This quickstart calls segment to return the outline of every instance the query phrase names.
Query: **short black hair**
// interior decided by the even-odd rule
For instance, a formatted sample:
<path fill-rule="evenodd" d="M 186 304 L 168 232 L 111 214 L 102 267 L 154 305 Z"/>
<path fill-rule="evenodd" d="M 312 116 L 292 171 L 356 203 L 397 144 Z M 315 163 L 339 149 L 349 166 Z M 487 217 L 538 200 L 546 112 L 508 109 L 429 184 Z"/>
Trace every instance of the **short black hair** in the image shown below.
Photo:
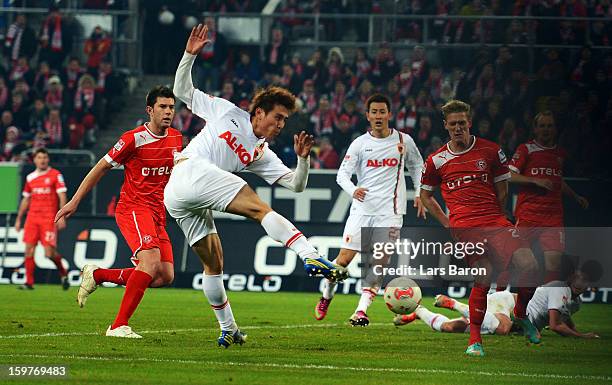
<path fill-rule="evenodd" d="M 39 148 L 37 148 L 33 153 L 33 158 L 40 153 L 47 154 L 45 155 L 49 156 L 49 153 L 47 149 L 43 147 Z"/>
<path fill-rule="evenodd" d="M 158 85 L 151 89 L 148 93 L 146 97 L 146 106 L 154 107 L 158 97 L 169 98 L 176 100 L 176 98 L 173 92 L 169 87 Z"/>
<path fill-rule="evenodd" d="M 386 96 L 380 93 L 375 93 L 368 98 L 366 104 L 366 111 L 369 111 L 371 103 L 385 103 L 387 107 L 388 111 L 391 111 L 391 103 L 390 99 Z"/>

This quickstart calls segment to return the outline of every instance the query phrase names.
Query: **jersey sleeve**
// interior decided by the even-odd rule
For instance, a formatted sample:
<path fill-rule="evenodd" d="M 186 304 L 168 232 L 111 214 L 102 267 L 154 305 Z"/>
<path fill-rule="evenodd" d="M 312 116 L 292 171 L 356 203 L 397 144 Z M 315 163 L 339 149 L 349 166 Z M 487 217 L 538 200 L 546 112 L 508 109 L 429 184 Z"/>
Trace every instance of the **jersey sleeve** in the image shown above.
<path fill-rule="evenodd" d="M 528 159 L 528 152 L 527 148 L 525 144 L 521 144 L 517 149 L 510 162 L 509 167 L 510 170 L 519 174 L 523 171 Z"/>
<path fill-rule="evenodd" d="M 570 299 L 571 293 L 568 293 L 567 287 L 554 287 L 550 286 L 552 287 L 548 287 L 548 293 L 547 310 L 561 310 L 564 306 L 566 301 Z"/>
<path fill-rule="evenodd" d="M 23 189 L 22 194 L 23 197 L 30 197 L 32 192 L 31 184 L 26 179 L 26 182 Z"/>
<path fill-rule="evenodd" d="M 133 133 L 124 133 L 120 138 L 116 144 L 112 147 L 104 157 L 105 160 L 114 167 L 119 167 L 117 166 L 123 165 L 134 155 L 135 151 L 135 141 Z"/>
<path fill-rule="evenodd" d="M 499 146 L 496 146 L 494 150 L 496 152 L 492 156 L 492 166 L 491 170 L 493 175 L 493 182 L 496 183 L 501 182 L 507 180 L 511 178 L 511 174 L 508 165 L 507 157 L 503 151 Z"/>
<path fill-rule="evenodd" d="M 360 145 L 358 140 L 356 140 L 351 143 L 341 164 L 338 170 L 336 181 L 339 186 L 352 197 L 354 192 L 358 188 L 352 182 L 351 178 L 356 169 L 357 165 L 359 162 L 359 151 Z"/>
<path fill-rule="evenodd" d="M 292 171 L 278 158 L 278 157 L 273 151 L 268 148 L 268 144 L 266 143 L 261 149 L 262 153 L 259 159 L 256 155 L 256 160 L 250 163 L 246 168 L 246 170 L 251 171 L 263 179 L 269 184 L 272 185 L 282 177 Z"/>
<path fill-rule="evenodd" d="M 415 194 L 418 198 L 419 194 L 421 185 L 421 172 L 423 168 L 424 163 L 421 155 L 413 139 L 409 135 L 403 134 L 404 139 L 406 152 L 405 155 L 405 168 L 407 169 L 412 181 L 414 188 Z"/>
<path fill-rule="evenodd" d="M 205 120 L 209 122 L 217 120 L 226 114 L 230 110 L 238 107 L 229 101 L 225 99 L 207 94 L 197 89 L 195 89 L 193 93 L 192 104 L 192 112 Z"/>
<path fill-rule="evenodd" d="M 62 174 L 58 172 L 56 178 L 55 183 L 55 187 L 56 191 L 58 194 L 61 193 L 68 191 L 67 190 L 64 179 Z"/>
<path fill-rule="evenodd" d="M 433 162 L 431 154 L 424 163 L 422 168 L 421 183 L 420 188 L 425 190 L 432 191 L 441 184 L 441 177 Z"/>

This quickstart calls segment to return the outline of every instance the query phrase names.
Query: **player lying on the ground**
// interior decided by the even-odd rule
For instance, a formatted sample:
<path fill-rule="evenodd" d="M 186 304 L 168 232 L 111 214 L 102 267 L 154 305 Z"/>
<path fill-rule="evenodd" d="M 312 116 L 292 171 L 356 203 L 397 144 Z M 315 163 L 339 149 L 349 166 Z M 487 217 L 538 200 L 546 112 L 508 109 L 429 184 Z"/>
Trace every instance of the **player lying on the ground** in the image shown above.
<path fill-rule="evenodd" d="M 592 332 L 578 332 L 571 316 L 579 310 L 581 302 L 580 296 L 587 288 L 586 281 L 581 273 L 575 273 L 568 282 L 554 281 L 538 288 L 527 306 L 527 313 L 530 320 L 540 332 L 546 326 L 553 331 L 563 336 L 571 336 L 583 338 L 598 338 L 599 336 Z M 458 311 L 462 316 L 461 318 L 451 319 L 442 314 L 433 313 L 421 304 L 415 312 L 408 315 L 397 315 L 394 319 L 394 324 L 398 326 L 405 325 L 419 318 L 437 332 L 462 333 L 469 331 L 469 306 L 459 301 L 443 295 L 437 295 L 434 306 Z M 481 334 L 491 334 L 506 335 L 510 333 L 512 326 L 511 316 L 513 312 L 516 299 L 516 295 L 508 291 L 500 291 L 487 296 L 487 309 L 481 328 Z"/>
<path fill-rule="evenodd" d="M 212 211 L 228 212 L 252 219 L 260 223 L 269 236 L 296 252 L 303 262 L 307 274 L 323 276 L 333 280 L 341 280 L 347 277 L 346 269 L 335 265 L 318 255 L 318 251 L 292 223 L 274 211 L 239 177 L 232 173 L 247 170 L 258 175 L 270 184 L 277 183 L 295 192 L 303 191 L 307 182 L 309 166 L 309 154 L 314 142 L 313 137 L 303 132 L 294 136 L 294 149 L 298 158 L 296 171 L 292 171 L 269 149 L 266 141 L 279 135 L 288 117 L 295 110 L 295 96 L 285 89 L 278 87 L 270 87 L 254 94 L 248 113 L 225 99 L 212 96 L 194 88 L 191 76 L 192 65 L 200 51 L 210 42 L 207 38 L 208 28 L 200 24 L 193 29 L 187 43 L 185 52 L 176 72 L 174 92 L 195 114 L 207 121 L 206 127 L 188 145 L 184 151 L 175 155 L 175 165 L 165 190 L 164 202 L 168 211 L 182 229 L 190 245 L 201 260 L 204 268 L 203 291 L 215 313 L 221 329 L 218 345 L 227 347 L 234 343 L 244 343 L 245 335 L 239 331 L 227 298 L 223 282 L 223 267 L 224 259 L 221 243 L 213 220 Z"/>
<path fill-rule="evenodd" d="M 356 138 L 349 147 L 337 175 L 337 182 L 347 193 L 353 197 L 350 214 L 345 226 L 340 252 L 334 262 L 341 266 L 347 267 L 362 247 L 361 231 L 363 227 L 397 228 L 398 232 L 402 226 L 403 216 L 406 212 L 407 194 L 404 173 L 404 168 L 408 169 L 415 190 L 414 205 L 417 210 L 417 216 L 425 217 L 425 213 L 419 197 L 420 183 L 420 174 L 423 164 L 422 158 L 412 138 L 408 135 L 389 127 L 389 122 L 392 116 L 390 99 L 382 94 L 373 94 L 366 102 L 366 117 L 370 124 L 370 131 Z M 353 326 L 367 326 L 369 322 L 367 311 L 382 283 L 383 275 L 368 274 L 363 280 L 363 289 L 357 308 L 349 320 Z M 315 308 L 315 319 L 320 320 L 325 318 L 336 288 L 337 283 L 326 280 L 322 296 Z M 357 176 L 357 185 L 353 184 L 351 177 L 354 172 Z"/>

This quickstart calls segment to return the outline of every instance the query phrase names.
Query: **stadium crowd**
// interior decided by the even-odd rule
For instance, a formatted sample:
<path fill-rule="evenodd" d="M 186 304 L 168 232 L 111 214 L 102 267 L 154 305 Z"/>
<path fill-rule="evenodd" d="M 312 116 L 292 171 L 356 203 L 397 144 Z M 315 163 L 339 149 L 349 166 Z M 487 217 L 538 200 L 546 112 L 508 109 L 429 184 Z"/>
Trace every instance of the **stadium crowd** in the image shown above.
<path fill-rule="evenodd" d="M 84 43 L 85 64 L 73 54 L 75 27 L 71 19 L 65 18 L 57 7 L 51 7 L 48 15 L 42 19 L 38 33 L 32 28 L 25 14 L 17 14 L 7 29 L 2 45 L 2 59 L 0 63 L 0 132 L 1 143 L 0 160 L 19 161 L 24 150 L 42 147 L 78 149 L 94 144 L 96 131 L 106 124 L 105 118 L 110 111 L 115 111 L 120 107 L 115 97 L 121 93 L 123 80 L 114 70 L 108 57 L 112 44 L 111 37 L 100 27 L 96 27 Z"/>

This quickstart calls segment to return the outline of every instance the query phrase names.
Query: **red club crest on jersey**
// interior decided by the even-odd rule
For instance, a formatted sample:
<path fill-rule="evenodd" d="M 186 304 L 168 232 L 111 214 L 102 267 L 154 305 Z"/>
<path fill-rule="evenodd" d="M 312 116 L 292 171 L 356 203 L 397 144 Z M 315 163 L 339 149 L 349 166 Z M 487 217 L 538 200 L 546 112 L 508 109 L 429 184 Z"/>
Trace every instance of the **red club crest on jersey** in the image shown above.
<path fill-rule="evenodd" d="M 481 160 L 477 160 L 476 163 L 477 168 L 482 171 L 486 169 L 487 165 L 486 161 L 482 159 Z"/>
<path fill-rule="evenodd" d="M 409 287 L 405 289 L 396 288 L 394 292 L 394 295 L 397 300 L 401 299 L 402 297 L 407 296 L 412 297 L 414 293 L 413 289 L 410 287 Z"/>
<path fill-rule="evenodd" d="M 398 150 L 400 154 L 405 154 L 405 144 L 403 143 L 399 143 L 397 146 Z"/>

